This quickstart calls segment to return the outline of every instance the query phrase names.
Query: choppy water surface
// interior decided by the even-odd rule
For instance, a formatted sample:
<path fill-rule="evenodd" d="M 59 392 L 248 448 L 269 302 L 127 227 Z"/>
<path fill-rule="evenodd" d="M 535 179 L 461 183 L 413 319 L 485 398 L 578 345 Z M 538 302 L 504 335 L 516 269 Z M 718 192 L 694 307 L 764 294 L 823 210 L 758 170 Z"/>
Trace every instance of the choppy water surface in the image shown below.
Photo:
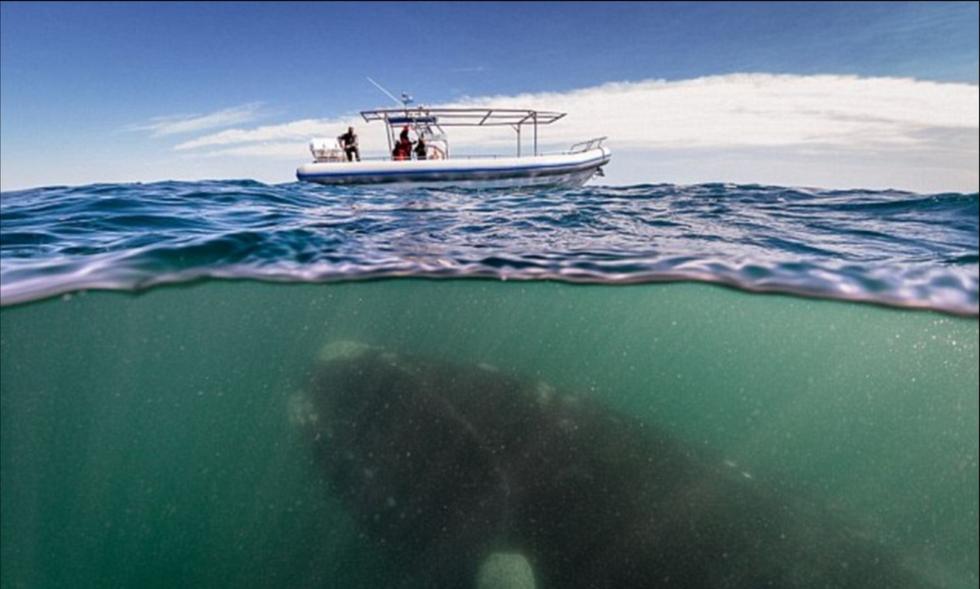
<path fill-rule="evenodd" d="M 270 186 L 248 181 L 51 187 L 4 194 L 0 204 L 2 301 L 7 304 L 84 288 L 132 288 L 209 276 L 263 278 L 291 281 L 352 279 L 385 276 L 484 277 L 626 283 L 685 279 L 722 283 L 748 289 L 858 300 L 974 315 L 978 314 L 978 194 L 920 195 L 889 191 L 829 191 L 734 185 L 591 187 L 576 191 L 482 192 L 460 190 L 397 192 L 381 189 L 337 189 L 300 184 Z"/>
<path fill-rule="evenodd" d="M 295 185 L 218 182 L 38 189 L 2 195 L 0 356 L 0 584 L 4 587 L 474 587 L 494 576 L 509 588 L 589 586 L 758 587 L 977 587 L 980 501 L 980 331 L 977 320 L 977 195 L 916 195 L 888 192 L 824 192 L 740 186 L 593 188 L 568 193 L 350 192 Z"/>

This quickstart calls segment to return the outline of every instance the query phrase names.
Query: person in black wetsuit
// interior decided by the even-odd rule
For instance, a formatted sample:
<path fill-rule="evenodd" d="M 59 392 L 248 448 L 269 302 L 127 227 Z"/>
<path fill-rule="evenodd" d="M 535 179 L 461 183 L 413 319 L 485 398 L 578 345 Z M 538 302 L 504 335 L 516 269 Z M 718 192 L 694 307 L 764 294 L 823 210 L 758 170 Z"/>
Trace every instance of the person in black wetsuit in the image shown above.
<path fill-rule="evenodd" d="M 414 150 L 415 155 L 417 160 L 423 160 L 427 159 L 426 145 L 423 138 L 420 136 Z"/>
<path fill-rule="evenodd" d="M 358 140 L 353 127 L 349 127 L 348 132 L 338 137 L 338 141 L 344 150 L 346 154 L 348 161 L 352 161 L 356 157 L 356 161 L 360 161 L 360 157 L 358 145 Z"/>

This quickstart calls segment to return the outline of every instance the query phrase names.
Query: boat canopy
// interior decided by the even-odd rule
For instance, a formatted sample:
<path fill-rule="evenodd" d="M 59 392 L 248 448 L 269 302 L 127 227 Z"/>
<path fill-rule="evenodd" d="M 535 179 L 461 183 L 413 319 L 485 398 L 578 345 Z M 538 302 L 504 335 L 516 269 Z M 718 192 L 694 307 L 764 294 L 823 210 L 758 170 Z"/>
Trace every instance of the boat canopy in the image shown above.
<path fill-rule="evenodd" d="M 381 121 L 387 124 L 389 150 L 394 145 L 395 126 L 412 126 L 417 133 L 430 139 L 443 142 L 443 150 L 448 157 L 448 141 L 443 127 L 470 127 L 509 126 L 517 133 L 517 155 L 521 156 L 521 130 L 526 124 L 532 128 L 533 136 L 533 154 L 538 155 L 538 126 L 550 124 L 566 116 L 566 113 L 551 111 L 539 111 L 531 109 L 493 108 L 431 108 L 424 106 L 410 107 L 406 105 L 401 108 L 394 108 L 367 110 L 359 112 L 366 122 Z"/>
<path fill-rule="evenodd" d="M 412 108 L 398 108 L 367 110 L 360 113 L 366 122 L 383 121 L 390 125 L 421 124 L 438 124 L 442 126 L 514 126 L 527 124 L 538 125 L 550 124 L 564 117 L 566 113 L 525 109 L 489 108 L 432 108 L 420 106 Z"/>

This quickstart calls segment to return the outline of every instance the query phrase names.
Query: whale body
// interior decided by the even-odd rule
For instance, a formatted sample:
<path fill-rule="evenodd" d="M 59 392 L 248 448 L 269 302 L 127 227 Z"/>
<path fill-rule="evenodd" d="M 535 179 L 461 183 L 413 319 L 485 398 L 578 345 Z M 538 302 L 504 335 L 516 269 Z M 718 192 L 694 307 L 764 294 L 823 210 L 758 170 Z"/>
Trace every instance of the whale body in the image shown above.
<path fill-rule="evenodd" d="M 304 394 L 304 427 L 318 465 L 365 535 L 373 541 L 406 587 L 474 587 L 483 564 L 502 554 L 519 554 L 532 568 L 535 588 L 612 587 L 754 588 L 759 587 L 927 587 L 908 570 L 902 559 L 874 541 L 869 534 L 802 494 L 790 492 L 752 476 L 705 449 L 692 447 L 652 424 L 609 409 L 587 398 L 561 392 L 542 382 L 508 375 L 486 365 L 469 366 L 404 355 L 368 346 L 347 344 L 326 349 Z"/>

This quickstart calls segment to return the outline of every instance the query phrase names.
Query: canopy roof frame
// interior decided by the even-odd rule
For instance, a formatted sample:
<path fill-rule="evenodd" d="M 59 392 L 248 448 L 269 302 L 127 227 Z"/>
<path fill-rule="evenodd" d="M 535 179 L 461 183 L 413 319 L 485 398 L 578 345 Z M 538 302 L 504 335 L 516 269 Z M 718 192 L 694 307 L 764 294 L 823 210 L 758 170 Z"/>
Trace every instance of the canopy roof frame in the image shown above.
<path fill-rule="evenodd" d="M 503 126 L 526 122 L 530 119 L 534 119 L 541 125 L 550 124 L 566 116 L 567 113 L 551 111 L 538 111 L 531 109 L 486 108 L 431 108 L 422 106 L 413 108 L 397 108 L 366 110 L 360 112 L 365 122 L 428 118 L 435 117 L 441 126 Z M 402 121 L 393 124 L 404 124 Z"/>
<path fill-rule="evenodd" d="M 382 121 L 386 123 L 387 137 L 390 150 L 394 140 L 394 126 L 410 125 L 418 132 L 420 125 L 429 130 L 433 125 L 444 135 L 443 127 L 472 127 L 509 126 L 515 130 L 517 135 L 517 155 L 521 156 L 521 127 L 526 124 L 533 125 L 533 153 L 538 156 L 538 125 L 545 125 L 553 123 L 565 117 L 567 113 L 552 111 L 539 111 L 531 109 L 493 108 L 431 108 L 423 106 L 392 108 L 365 110 L 360 113 L 365 122 Z"/>

